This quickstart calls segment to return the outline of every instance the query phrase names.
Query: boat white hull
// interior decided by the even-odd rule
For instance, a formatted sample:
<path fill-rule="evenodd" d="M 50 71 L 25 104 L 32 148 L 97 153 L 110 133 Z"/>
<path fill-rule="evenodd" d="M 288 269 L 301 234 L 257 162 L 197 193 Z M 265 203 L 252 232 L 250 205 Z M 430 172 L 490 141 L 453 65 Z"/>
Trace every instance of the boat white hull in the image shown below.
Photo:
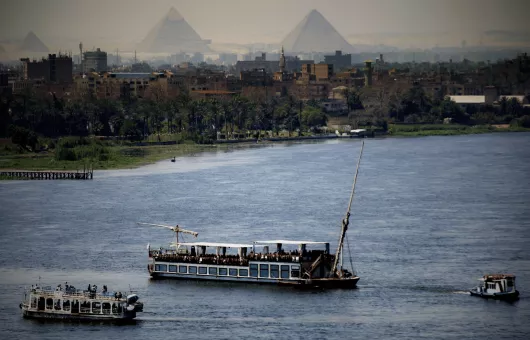
<path fill-rule="evenodd" d="M 490 293 L 482 292 L 475 288 L 470 290 L 470 294 L 473 296 L 476 296 L 488 299 L 507 300 L 517 300 L 519 297 L 519 291 L 516 290 L 512 292 L 504 293 Z"/>
<path fill-rule="evenodd" d="M 133 321 L 136 317 L 136 312 L 133 311 L 131 312 L 128 311 L 122 315 L 104 315 L 76 314 L 58 313 L 54 313 L 39 311 L 34 311 L 23 309 L 22 312 L 24 318 L 35 319 L 49 320 L 68 321 L 87 321 L 110 322 L 114 322 Z"/>
<path fill-rule="evenodd" d="M 341 279 L 336 278 L 314 279 L 277 279 L 250 277 L 240 277 L 220 276 L 204 275 L 184 274 L 174 273 L 152 272 L 150 276 L 154 279 L 161 278 L 187 280 L 213 281 L 222 282 L 235 282 L 246 283 L 269 284 L 285 286 L 300 287 L 336 288 L 347 289 L 357 288 L 355 287 L 360 277 L 353 277 Z"/>

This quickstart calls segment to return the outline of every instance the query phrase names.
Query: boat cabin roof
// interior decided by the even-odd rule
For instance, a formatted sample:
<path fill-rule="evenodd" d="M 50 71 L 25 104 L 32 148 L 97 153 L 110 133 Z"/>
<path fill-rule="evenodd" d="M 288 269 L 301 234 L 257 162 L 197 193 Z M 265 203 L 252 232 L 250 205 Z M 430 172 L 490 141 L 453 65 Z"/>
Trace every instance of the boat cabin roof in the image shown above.
<path fill-rule="evenodd" d="M 515 279 L 515 275 L 511 274 L 485 274 L 482 279 L 487 280 L 485 279 L 495 280 L 506 279 L 508 278 Z"/>
<path fill-rule="evenodd" d="M 299 245 L 303 244 L 308 245 L 323 245 L 328 244 L 328 242 L 324 242 L 306 241 L 285 240 L 267 240 L 265 241 L 254 241 L 255 244 L 280 244 Z"/>
<path fill-rule="evenodd" d="M 236 248 L 252 248 L 253 246 L 254 245 L 245 244 L 227 243 L 207 242 L 191 242 L 189 243 L 179 243 L 179 246 L 185 246 L 206 247 L 217 247 Z"/>

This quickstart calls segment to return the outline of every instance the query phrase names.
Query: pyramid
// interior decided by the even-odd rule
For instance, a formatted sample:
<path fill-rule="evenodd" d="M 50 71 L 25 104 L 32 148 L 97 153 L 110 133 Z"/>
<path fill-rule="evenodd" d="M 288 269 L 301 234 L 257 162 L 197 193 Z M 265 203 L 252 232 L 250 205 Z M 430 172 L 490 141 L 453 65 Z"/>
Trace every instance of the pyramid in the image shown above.
<path fill-rule="evenodd" d="M 312 10 L 284 39 L 282 43 L 286 51 L 295 52 L 334 52 L 339 49 L 347 53 L 352 52 L 353 48 L 337 31 L 324 17 L 321 13 L 316 10 Z"/>
<path fill-rule="evenodd" d="M 20 51 L 21 50 L 29 52 L 49 52 L 49 50 L 39 38 L 31 31 L 30 31 L 25 38 L 22 43 L 20 47 Z"/>
<path fill-rule="evenodd" d="M 209 41 L 202 40 L 195 30 L 191 27 L 177 10 L 172 7 L 164 18 L 152 29 L 141 43 L 139 47 L 140 51 L 145 52 L 158 53 L 163 52 L 168 53 L 191 52 L 210 52 L 208 45 Z"/>

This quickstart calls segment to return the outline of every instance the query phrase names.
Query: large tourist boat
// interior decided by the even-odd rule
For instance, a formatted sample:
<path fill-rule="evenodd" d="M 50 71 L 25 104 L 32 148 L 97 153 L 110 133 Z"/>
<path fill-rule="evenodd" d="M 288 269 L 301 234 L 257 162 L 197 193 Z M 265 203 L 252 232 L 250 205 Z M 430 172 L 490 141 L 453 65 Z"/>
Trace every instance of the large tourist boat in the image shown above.
<path fill-rule="evenodd" d="M 136 294 L 130 294 L 126 296 L 120 292 L 108 292 L 105 285 L 100 292 L 95 285 L 93 286 L 89 285 L 87 290 L 81 290 L 67 284 L 65 286 L 59 285 L 54 289 L 50 286 L 42 287 L 38 285 L 33 286 L 25 291 L 24 299 L 20 306 L 22 313 L 25 318 L 83 321 L 130 321 L 135 319 L 137 312 L 143 312 L 143 305 Z"/>
<path fill-rule="evenodd" d="M 299 240 L 265 240 L 246 243 L 190 242 L 179 242 L 179 235 L 187 234 L 197 237 L 198 233 L 184 229 L 179 226 L 145 223 L 140 224 L 167 228 L 175 232 L 176 242 L 169 248 L 152 248 L 148 244 L 148 271 L 152 278 L 167 278 L 273 284 L 302 287 L 337 288 L 355 288 L 359 278 L 354 272 L 350 257 L 351 271 L 345 267 L 343 261 L 344 245 L 349 224 L 350 211 L 354 195 L 356 182 L 364 145 L 363 141 L 354 178 L 353 185 L 345 218 L 343 220 L 337 249 L 334 254 L 330 253 L 330 242 Z"/>
<path fill-rule="evenodd" d="M 471 295 L 486 298 L 498 299 L 505 300 L 514 300 L 518 299 L 519 295 L 519 291 L 516 290 L 515 281 L 515 275 L 509 274 L 488 274 L 479 279 L 482 284 L 469 290 Z"/>

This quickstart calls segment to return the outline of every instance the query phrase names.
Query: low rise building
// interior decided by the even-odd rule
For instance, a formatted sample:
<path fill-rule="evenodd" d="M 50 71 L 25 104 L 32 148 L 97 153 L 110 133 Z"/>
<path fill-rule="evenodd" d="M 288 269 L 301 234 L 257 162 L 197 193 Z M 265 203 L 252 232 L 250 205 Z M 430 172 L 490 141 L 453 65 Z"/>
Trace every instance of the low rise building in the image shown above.
<path fill-rule="evenodd" d="M 22 63 L 22 77 L 26 80 L 42 80 L 46 82 L 57 83 L 71 83 L 73 78 L 72 71 L 73 73 L 73 65 L 71 56 L 63 55 L 49 54 L 47 58 L 43 58 L 40 60 L 31 60 L 28 58 L 21 59 Z"/>
<path fill-rule="evenodd" d="M 351 54 L 342 54 L 342 51 L 337 51 L 336 50 L 335 55 L 326 55 L 324 58 L 324 63 L 333 65 L 333 68 L 338 71 L 340 70 L 347 69 L 351 67 L 352 61 Z"/>
<path fill-rule="evenodd" d="M 75 92 L 76 96 L 83 96 L 90 93 L 99 98 L 122 98 L 132 96 L 142 98 L 173 97 L 179 94 L 180 86 L 176 83 L 170 82 L 172 75 L 169 73 L 99 73 L 92 72 L 75 78 Z"/>
<path fill-rule="evenodd" d="M 87 51 L 83 53 L 83 72 L 105 72 L 108 70 L 107 65 L 107 52 L 102 51 L 98 48 L 94 51 Z"/>

